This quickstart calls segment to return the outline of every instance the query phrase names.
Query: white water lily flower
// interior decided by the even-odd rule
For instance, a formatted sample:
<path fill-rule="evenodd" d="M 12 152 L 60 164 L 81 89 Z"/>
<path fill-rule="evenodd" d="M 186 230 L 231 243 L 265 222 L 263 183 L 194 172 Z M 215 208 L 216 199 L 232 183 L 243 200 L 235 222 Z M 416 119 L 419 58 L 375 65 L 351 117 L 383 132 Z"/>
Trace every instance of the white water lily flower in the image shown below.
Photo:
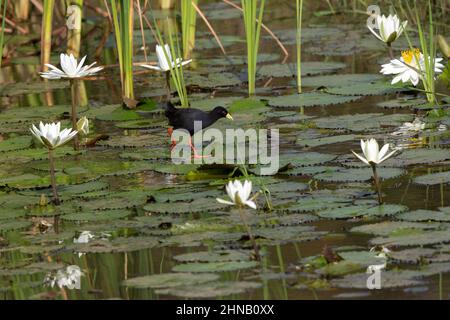
<path fill-rule="evenodd" d="M 60 55 L 60 61 L 61 69 L 58 68 L 50 64 L 45 65 L 51 69 L 50 71 L 40 73 L 41 77 L 48 79 L 56 79 L 67 78 L 72 79 L 81 78 L 93 75 L 99 71 L 103 70 L 103 67 L 92 67 L 97 63 L 95 62 L 90 65 L 83 66 L 87 56 L 84 56 L 79 63 L 78 63 L 76 58 L 72 54 L 68 55 L 64 53 Z"/>
<path fill-rule="evenodd" d="M 398 59 L 391 60 L 389 64 L 383 64 L 380 72 L 385 75 L 389 75 L 391 74 L 396 75 L 390 84 L 395 84 L 401 80 L 404 84 L 409 81 L 415 86 L 418 84 L 421 77 L 419 70 L 425 77 L 425 59 L 423 54 L 417 48 L 413 50 L 408 50 L 402 51 L 402 56 Z M 435 73 L 441 73 L 444 65 L 440 63 L 443 59 L 441 58 L 435 58 L 434 68 Z"/>
<path fill-rule="evenodd" d="M 87 117 L 85 116 L 84 116 L 78 120 L 77 125 L 77 130 L 80 134 L 87 135 L 89 134 L 89 121 Z"/>
<path fill-rule="evenodd" d="M 89 231 L 82 231 L 78 238 L 73 239 L 73 242 L 77 244 L 84 244 L 89 243 L 89 241 L 95 236 Z"/>
<path fill-rule="evenodd" d="M 376 26 L 380 33 L 377 33 L 372 27 L 368 26 L 369 30 L 380 40 L 388 44 L 389 45 L 397 39 L 398 39 L 405 29 L 408 22 L 407 21 L 401 22 L 397 16 L 398 15 L 390 15 L 387 17 L 384 15 L 378 15 L 376 18 Z"/>
<path fill-rule="evenodd" d="M 243 206 L 248 206 L 256 210 L 256 205 L 254 201 L 250 199 L 250 195 L 252 190 L 252 182 L 245 180 L 243 185 L 239 180 L 236 180 L 232 182 L 231 181 L 227 184 L 226 189 L 228 195 L 231 201 L 224 200 L 219 198 L 216 199 L 219 203 L 232 205 Z"/>
<path fill-rule="evenodd" d="M 40 121 L 39 129 L 33 124 L 30 130 L 33 135 L 43 144 L 48 148 L 52 150 L 58 147 L 63 145 L 71 140 L 78 132 L 70 128 L 67 128 L 61 131 L 60 132 L 60 128 L 61 122 L 56 123 L 52 123 L 44 124 Z"/>
<path fill-rule="evenodd" d="M 81 289 L 81 276 L 84 275 L 79 267 L 75 265 L 71 265 L 64 270 L 58 270 L 55 276 L 50 274 L 46 276 L 44 282 L 52 287 L 56 284 L 60 288 L 66 287 L 69 289 Z"/>
<path fill-rule="evenodd" d="M 361 148 L 363 152 L 364 156 L 359 155 L 352 150 L 352 153 L 360 160 L 368 165 L 379 164 L 391 157 L 396 151 L 395 150 L 390 153 L 386 155 L 389 148 L 389 144 L 385 144 L 380 150 L 377 142 L 374 138 L 366 141 L 361 140 Z"/>
<path fill-rule="evenodd" d="M 169 45 L 165 43 L 164 48 L 160 45 L 156 45 L 156 53 L 158 60 L 158 64 L 157 66 L 149 65 L 142 65 L 142 67 L 153 70 L 161 71 L 162 72 L 166 72 L 170 70 L 170 65 L 171 65 L 173 69 L 175 66 L 179 67 L 180 65 L 183 66 L 189 64 L 192 60 L 192 59 L 184 61 L 183 60 L 182 58 L 176 58 L 176 66 L 172 57 Z M 164 51 L 166 52 L 168 60 L 166 58 Z"/>
<path fill-rule="evenodd" d="M 427 125 L 418 118 L 417 118 L 412 122 L 406 122 L 398 128 L 399 129 L 391 134 L 397 136 L 402 135 L 407 135 L 412 133 L 416 133 L 424 130 L 426 126 Z"/>

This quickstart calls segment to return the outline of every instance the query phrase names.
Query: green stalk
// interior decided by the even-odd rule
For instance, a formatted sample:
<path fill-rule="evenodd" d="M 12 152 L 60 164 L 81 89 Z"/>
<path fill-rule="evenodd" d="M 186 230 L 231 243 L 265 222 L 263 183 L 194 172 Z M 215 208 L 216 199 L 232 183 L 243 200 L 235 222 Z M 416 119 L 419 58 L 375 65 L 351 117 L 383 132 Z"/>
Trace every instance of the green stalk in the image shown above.
<path fill-rule="evenodd" d="M 297 90 L 299 94 L 302 92 L 302 87 L 301 66 L 301 46 L 302 24 L 303 2 L 303 0 L 296 0 L 296 4 L 297 30 L 297 35 L 296 39 L 297 45 Z"/>
<path fill-rule="evenodd" d="M 193 2 L 196 6 L 199 0 L 188 0 L 184 1 L 181 1 L 181 19 L 182 33 L 183 55 L 183 59 L 189 59 L 193 50 L 195 46 L 196 18 L 196 11 L 193 5 Z"/>
<path fill-rule="evenodd" d="M 1 69 L 3 55 L 4 43 L 5 23 L 6 21 L 5 16 L 6 18 L 7 0 L 0 0 L 0 12 L 2 12 L 2 19 L 0 35 L 0 67 Z"/>
<path fill-rule="evenodd" d="M 120 68 L 123 98 L 134 99 L 133 72 L 133 22 L 134 12 L 132 0 L 118 0 L 118 6 L 115 0 L 111 0 L 111 9 L 114 28 Z"/>
<path fill-rule="evenodd" d="M 259 47 L 260 33 L 262 24 L 262 20 L 264 11 L 265 0 L 261 0 L 259 3 L 259 14 L 257 19 L 257 8 L 258 0 L 241 0 L 244 18 L 244 22 L 246 35 L 247 51 L 248 77 L 248 84 L 249 96 L 253 96 L 255 94 L 256 72 L 257 58 Z"/>
<path fill-rule="evenodd" d="M 41 71 L 48 71 L 48 67 L 46 66 L 50 61 L 51 50 L 52 30 L 53 12 L 55 0 L 44 0 L 43 9 L 42 25 L 41 34 Z"/>
<path fill-rule="evenodd" d="M 78 59 L 80 55 L 81 37 L 81 26 L 83 7 L 83 0 L 67 0 L 67 7 L 74 6 L 78 7 L 77 11 L 70 17 L 71 21 L 80 28 L 72 28 L 74 29 L 69 28 L 68 32 L 67 41 L 67 54 L 72 54 Z"/>

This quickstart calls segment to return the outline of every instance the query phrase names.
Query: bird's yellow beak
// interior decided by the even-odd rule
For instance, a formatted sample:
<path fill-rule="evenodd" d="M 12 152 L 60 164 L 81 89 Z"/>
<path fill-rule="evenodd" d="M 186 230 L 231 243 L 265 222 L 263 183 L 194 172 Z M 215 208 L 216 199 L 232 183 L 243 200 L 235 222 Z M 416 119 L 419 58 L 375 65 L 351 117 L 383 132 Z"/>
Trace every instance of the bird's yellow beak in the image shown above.
<path fill-rule="evenodd" d="M 233 118 L 229 112 L 226 116 L 227 119 L 232 120 L 233 120 Z"/>

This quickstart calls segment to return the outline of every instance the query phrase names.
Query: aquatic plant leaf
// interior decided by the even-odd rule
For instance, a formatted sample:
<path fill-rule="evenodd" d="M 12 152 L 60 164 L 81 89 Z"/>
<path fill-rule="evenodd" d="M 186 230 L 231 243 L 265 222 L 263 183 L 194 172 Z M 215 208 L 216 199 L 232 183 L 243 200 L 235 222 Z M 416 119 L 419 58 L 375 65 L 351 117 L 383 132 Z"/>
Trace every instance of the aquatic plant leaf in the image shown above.
<path fill-rule="evenodd" d="M 345 67 L 345 64 L 338 62 L 327 62 L 307 61 L 302 63 L 302 76 L 308 76 L 334 72 Z M 296 64 L 268 64 L 260 67 L 257 73 L 259 76 L 268 77 L 294 77 L 297 73 L 297 69 Z"/>
<path fill-rule="evenodd" d="M 130 252 L 140 250 L 148 249 L 156 246 L 158 242 L 155 238 L 149 237 L 140 236 L 138 237 L 124 237 L 116 238 L 110 241 L 109 240 L 95 239 L 86 244 L 74 244 L 69 247 L 76 252 L 87 253 L 107 253 Z"/>
<path fill-rule="evenodd" d="M 142 289 L 152 288 L 153 289 L 164 288 L 168 288 L 191 285 L 198 285 L 202 283 L 214 281 L 218 280 L 219 275 L 211 273 L 194 274 L 192 273 L 164 273 L 162 274 L 156 274 L 144 276 L 133 278 L 128 279 L 123 282 L 123 286 L 124 285 L 131 288 Z"/>
<path fill-rule="evenodd" d="M 202 88 L 209 88 L 228 87 L 240 85 L 242 81 L 235 74 L 226 72 L 221 73 L 210 73 L 207 75 L 192 74 L 186 78 L 186 85 L 195 86 Z"/>
<path fill-rule="evenodd" d="M 220 272 L 233 271 L 258 267 L 259 263 L 255 261 L 225 261 L 223 262 L 219 262 L 197 263 L 189 263 L 176 265 L 171 269 L 175 272 L 209 273 L 211 272 L 213 273 Z"/>
<path fill-rule="evenodd" d="M 32 224 L 32 223 L 28 221 L 18 220 L 11 221 L 5 220 L 7 221 L 1 221 L 0 219 L 0 232 L 5 232 L 15 230 L 25 229 L 29 228 Z"/>
<path fill-rule="evenodd" d="M 302 86 L 309 87 L 322 87 L 322 86 L 330 88 L 333 87 L 342 87 L 349 86 L 357 84 L 366 83 L 371 83 L 375 81 L 383 78 L 383 76 L 379 74 L 349 74 L 329 75 L 323 76 L 307 77 L 302 80 Z"/>
<path fill-rule="evenodd" d="M 448 222 L 450 221 L 450 213 L 439 211 L 426 210 L 418 209 L 420 210 L 416 210 L 404 213 L 397 216 L 396 218 L 406 221 L 427 222 L 427 221 Z"/>
<path fill-rule="evenodd" d="M 383 222 L 372 224 L 367 224 L 359 226 L 354 227 L 349 231 L 353 232 L 364 233 L 383 236 L 387 236 L 393 234 L 401 234 L 405 232 L 403 231 L 408 231 L 416 229 L 419 230 L 429 230 L 438 228 L 440 224 L 420 223 L 413 222 L 395 221 L 383 221 Z"/>
<path fill-rule="evenodd" d="M 356 139 L 355 135 L 349 134 L 351 135 L 336 135 L 324 137 L 308 139 L 304 139 L 300 138 L 297 140 L 296 144 L 304 147 L 315 147 L 325 145 L 332 144 L 349 141 L 352 141 Z"/>
<path fill-rule="evenodd" d="M 319 165 L 333 160 L 337 158 L 337 155 L 320 153 L 316 152 L 304 152 L 300 153 L 296 153 L 280 154 L 279 159 L 280 164 L 280 168 L 288 166 L 289 168 L 294 167 L 298 167 Z"/>
<path fill-rule="evenodd" d="M 104 121 L 125 121 L 141 119 L 141 115 L 134 110 L 129 109 L 125 109 L 125 108 L 121 106 L 109 113 L 104 114 L 100 114 L 96 116 L 96 119 Z"/>
<path fill-rule="evenodd" d="M 206 298 L 225 297 L 230 295 L 239 294 L 260 288 L 261 284 L 257 282 L 241 281 L 223 281 L 219 282 L 212 282 L 204 283 L 193 286 L 186 286 L 175 287 L 167 289 L 160 289 L 156 291 L 159 294 L 165 294 L 174 296 L 182 298 L 190 298 L 194 299 L 199 298 Z"/>
<path fill-rule="evenodd" d="M 223 250 L 221 251 L 205 251 L 195 252 L 178 255 L 173 257 L 176 261 L 181 262 L 212 262 L 235 261 L 246 261 L 250 260 L 251 252 L 240 250 Z"/>
<path fill-rule="evenodd" d="M 311 167 L 297 167 L 281 172 L 281 174 L 285 174 L 291 176 L 312 176 L 321 173 L 329 172 L 333 172 L 337 171 L 341 167 L 331 166 L 313 166 Z"/>
<path fill-rule="evenodd" d="M 351 261 L 342 260 L 342 261 L 335 262 L 328 264 L 325 266 L 317 270 L 318 273 L 324 275 L 334 277 L 359 272 L 365 269 L 365 267 L 359 263 L 355 263 Z"/>
<path fill-rule="evenodd" d="M 0 152 L 7 152 L 16 150 L 25 149 L 31 147 L 32 141 L 31 137 L 29 136 L 18 136 L 11 138 L 7 139 L 0 142 Z"/>
<path fill-rule="evenodd" d="M 127 121 L 123 121 L 115 124 L 117 128 L 126 129 L 144 129 L 157 128 L 166 127 L 167 125 L 167 120 L 162 118 L 153 118 L 151 119 L 147 119 Z"/>
<path fill-rule="evenodd" d="M 446 184 L 450 183 L 450 171 L 443 171 L 445 172 L 440 172 L 428 174 L 416 177 L 413 180 L 414 183 L 424 185 L 431 185 Z"/>
<path fill-rule="evenodd" d="M 149 150 L 138 150 L 130 152 L 124 152 L 118 155 L 121 159 L 130 160 L 140 161 L 145 160 L 156 160 L 169 159 L 170 157 L 170 152 L 168 148 L 153 148 Z"/>
<path fill-rule="evenodd" d="M 411 234 L 407 233 L 403 235 L 395 235 L 387 237 L 381 237 L 375 238 L 370 240 L 370 243 L 376 245 L 382 245 L 395 247 L 402 246 L 410 246 L 427 245 L 443 243 L 450 243 L 450 234 L 448 230 L 421 231 L 417 230 L 417 231 Z"/>
<path fill-rule="evenodd" d="M 372 169 L 368 168 L 354 168 L 344 169 L 345 168 L 332 172 L 328 172 L 320 173 L 314 176 L 314 178 L 320 181 L 333 182 L 351 182 L 349 181 L 357 182 L 370 181 L 372 178 Z M 394 178 L 402 175 L 406 172 L 404 170 L 397 168 L 379 168 L 377 173 L 378 173 L 380 179 L 384 180 Z"/>
<path fill-rule="evenodd" d="M 381 279 L 381 288 L 388 289 L 390 288 L 407 287 L 419 285 L 423 282 L 421 282 L 412 278 L 410 272 L 400 271 L 383 271 Z M 342 278 L 330 280 L 330 285 L 338 288 L 344 288 L 351 289 L 349 288 L 367 290 L 367 283 L 368 273 L 360 273 L 354 274 L 347 275 Z"/>
<path fill-rule="evenodd" d="M 168 138 L 166 137 L 159 136 L 152 134 L 142 134 L 144 135 L 132 136 L 114 136 L 109 139 L 105 141 L 100 141 L 96 144 L 116 148 L 126 148 L 155 147 L 155 146 L 159 147 L 163 145 L 168 143 Z"/>
<path fill-rule="evenodd" d="M 305 107 L 325 106 L 353 102 L 361 97 L 354 95 L 356 96 L 334 95 L 330 94 L 321 92 L 306 92 L 308 93 L 286 95 L 269 98 L 268 103 L 270 106 L 278 108 Z"/>
<path fill-rule="evenodd" d="M 382 81 L 370 83 L 369 84 L 365 83 L 360 83 L 347 86 L 340 87 L 330 88 L 326 90 L 328 93 L 340 95 L 351 96 L 364 96 L 381 95 L 385 95 L 391 93 L 396 93 L 401 92 L 407 90 L 402 87 L 404 86 L 396 85 L 392 85 L 388 82 Z"/>
<path fill-rule="evenodd" d="M 131 214 L 131 212 L 124 210 L 101 210 L 99 211 L 87 212 L 83 212 L 63 215 L 61 218 L 67 221 L 88 221 L 86 222 L 95 221 L 101 221 L 114 220 L 124 218 Z"/>
<path fill-rule="evenodd" d="M 424 99 L 417 98 L 413 99 L 403 99 L 399 98 L 401 99 L 396 99 L 385 101 L 380 102 L 376 104 L 376 106 L 389 109 L 394 108 L 413 108 L 424 104 L 428 102 Z"/>
<path fill-rule="evenodd" d="M 179 214 L 183 213 L 206 212 L 226 208 L 226 205 L 221 204 L 211 198 L 212 199 L 197 199 L 191 202 L 184 202 L 162 203 L 150 203 L 144 206 L 143 209 L 148 212 L 157 213 L 170 213 Z"/>
<path fill-rule="evenodd" d="M 436 249 L 417 247 L 418 248 L 414 248 L 397 251 L 391 251 L 389 254 L 389 260 L 392 260 L 398 263 L 408 263 L 412 264 L 415 263 L 419 263 L 421 259 L 433 256 L 435 252 L 436 254 Z"/>
<path fill-rule="evenodd" d="M 416 148 L 411 150 L 405 150 L 402 152 L 389 159 L 382 164 L 385 166 L 390 166 L 399 167 L 412 165 L 419 164 L 428 164 L 450 160 L 450 149 L 434 149 Z"/>

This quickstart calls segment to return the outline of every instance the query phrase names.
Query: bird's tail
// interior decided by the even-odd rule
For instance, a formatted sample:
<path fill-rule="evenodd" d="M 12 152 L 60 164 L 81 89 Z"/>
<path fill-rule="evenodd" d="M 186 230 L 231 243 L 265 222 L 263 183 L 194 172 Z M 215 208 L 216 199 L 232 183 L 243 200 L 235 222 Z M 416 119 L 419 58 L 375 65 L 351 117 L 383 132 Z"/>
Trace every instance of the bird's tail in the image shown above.
<path fill-rule="evenodd" d="M 170 116 L 168 115 L 174 114 L 177 110 L 173 104 L 169 101 L 168 101 L 164 104 L 165 116 L 168 117 Z"/>

